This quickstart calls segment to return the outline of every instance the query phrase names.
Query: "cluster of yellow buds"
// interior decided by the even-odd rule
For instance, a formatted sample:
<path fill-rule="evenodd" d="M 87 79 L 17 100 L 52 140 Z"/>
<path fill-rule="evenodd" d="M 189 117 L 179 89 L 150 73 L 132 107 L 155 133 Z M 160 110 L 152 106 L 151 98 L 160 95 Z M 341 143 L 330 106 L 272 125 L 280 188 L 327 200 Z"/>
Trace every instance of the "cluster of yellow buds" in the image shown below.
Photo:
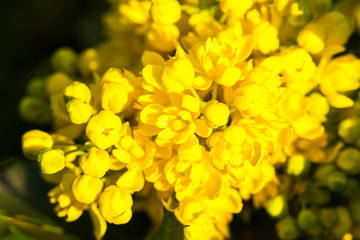
<path fill-rule="evenodd" d="M 104 17 L 108 39 L 97 47 L 83 51 L 79 55 L 67 47 L 54 52 L 51 62 L 55 72 L 39 82 L 32 83 L 28 94 L 37 93 L 47 110 L 39 113 L 51 116 L 52 134 L 34 129 L 24 134 L 22 142 L 25 157 L 37 160 L 45 179 L 57 185 L 48 194 L 59 217 L 66 217 L 66 221 L 76 221 L 86 209 L 93 220 L 95 238 L 100 239 L 105 235 L 107 223 L 124 224 L 130 221 L 137 202 L 137 193 L 151 197 L 156 191 L 158 201 L 183 224 L 186 239 L 224 239 L 230 237 L 229 225 L 233 215 L 242 211 L 243 200 L 252 200 L 255 207 L 265 207 L 271 216 L 283 218 L 278 224 L 280 238 L 295 239 L 300 233 L 290 227 L 294 225 L 306 225 L 303 229 L 311 229 L 309 220 L 297 222 L 286 214 L 288 192 L 302 191 L 282 179 L 301 176 L 309 172 L 310 164 L 329 163 L 336 159 L 338 167 L 349 174 L 360 174 L 360 151 L 350 147 L 339 152 L 343 146 L 329 144 L 329 138 L 335 138 L 325 128 L 329 110 L 353 107 L 354 102 L 346 92 L 359 90 L 360 84 L 360 60 L 352 54 L 341 54 L 355 27 L 354 20 L 329 0 L 181 0 L 112 0 L 112 10 Z M 340 122 L 339 133 L 346 143 L 360 145 L 360 123 L 357 117 Z M 334 177 L 319 181 L 336 191 L 342 188 L 341 173 L 335 171 Z M 161 221 L 162 211 L 159 207 L 158 214 L 150 214 L 155 224 Z M 345 222 L 347 211 L 340 207 L 334 210 Z M 21 103 L 20 110 L 24 116 L 30 115 L 26 103 Z M 308 219 L 312 212 L 306 208 L 298 217 Z M 334 233 L 338 238 L 346 235 L 350 229 Z M 285 176 L 277 173 L 276 168 L 286 168 Z M 333 213 L 319 211 L 325 217 Z M 43 118 L 36 115 L 35 122 Z M 354 109 L 360 111 L 357 102 Z"/>

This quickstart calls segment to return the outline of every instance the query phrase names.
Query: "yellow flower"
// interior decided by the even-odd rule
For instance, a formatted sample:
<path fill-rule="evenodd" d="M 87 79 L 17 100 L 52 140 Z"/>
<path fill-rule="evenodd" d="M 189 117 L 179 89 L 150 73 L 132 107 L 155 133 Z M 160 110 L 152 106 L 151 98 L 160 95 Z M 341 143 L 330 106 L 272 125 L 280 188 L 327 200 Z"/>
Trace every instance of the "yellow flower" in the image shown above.
<path fill-rule="evenodd" d="M 252 34 L 254 38 L 254 49 L 258 50 L 263 54 L 268 54 L 271 52 L 278 50 L 280 43 L 278 36 L 278 32 L 276 28 L 267 21 L 262 21 L 252 29 Z"/>
<path fill-rule="evenodd" d="M 72 123 L 77 124 L 82 124 L 88 122 L 92 114 L 93 109 L 91 105 L 87 102 L 82 99 L 76 98 L 75 98 L 71 100 L 66 104 L 66 110 L 70 119 Z"/>
<path fill-rule="evenodd" d="M 65 88 L 64 93 L 64 98 L 66 102 L 67 102 L 73 99 L 78 98 L 76 99 L 81 99 L 86 102 L 90 103 L 91 99 L 91 92 L 87 85 L 78 81 L 75 81 L 73 82 Z"/>
<path fill-rule="evenodd" d="M 121 84 L 113 82 L 109 83 L 106 83 L 102 88 L 102 97 L 101 101 L 103 109 L 113 111 L 111 112 L 117 113 L 121 112 L 124 108 L 124 107 L 127 103 L 128 99 L 128 93 L 125 86 Z"/>
<path fill-rule="evenodd" d="M 322 24 L 316 23 L 309 23 L 301 30 L 297 38 L 297 43 L 306 50 L 313 54 L 317 54 L 321 52 L 325 47 L 325 42 L 328 37 L 328 34 L 326 29 Z"/>
<path fill-rule="evenodd" d="M 239 168 L 243 166 L 245 162 L 249 162 L 255 166 L 262 158 L 264 154 L 260 140 L 253 137 L 253 133 L 247 129 L 242 126 L 232 125 L 223 132 L 217 134 L 213 134 L 209 140 L 210 146 L 211 146 L 210 155 L 211 160 L 215 167 L 221 170 L 229 168 Z"/>
<path fill-rule="evenodd" d="M 123 3 L 119 6 L 119 12 L 130 21 L 136 24 L 145 24 L 149 21 L 150 17 L 150 14 L 151 2 L 149 1 L 129 0 L 127 4 Z"/>
<path fill-rule="evenodd" d="M 110 110 L 114 112 L 114 113 L 118 113 L 122 111 L 127 108 L 125 112 L 131 112 L 129 108 L 134 103 L 134 99 L 135 89 L 133 84 L 136 80 L 132 73 L 126 70 L 122 71 L 116 68 L 109 68 L 104 74 L 99 84 L 101 91 L 101 96 L 98 97 L 101 99 L 101 105 L 103 109 Z"/>
<path fill-rule="evenodd" d="M 210 101 L 205 106 L 203 111 L 206 118 L 206 121 L 209 127 L 214 128 L 216 128 L 227 124 L 230 113 L 228 106 L 220 102 L 216 101 Z"/>
<path fill-rule="evenodd" d="M 247 10 L 248 10 L 252 7 L 253 3 L 253 0 L 245 0 L 241 1 L 235 0 L 221 0 L 220 3 L 220 7 L 223 12 L 234 16 L 237 17 L 243 17 Z"/>
<path fill-rule="evenodd" d="M 121 189 L 126 190 L 131 193 L 140 191 L 144 186 L 145 182 L 144 176 L 141 170 L 137 169 L 129 169 L 129 170 L 124 173 L 124 174 L 120 176 L 116 182 L 116 185 Z"/>
<path fill-rule="evenodd" d="M 317 22 L 324 25 L 327 30 L 328 34 L 328 39 L 327 37 L 326 44 L 329 45 L 345 45 L 350 37 L 354 30 L 354 21 L 350 17 L 343 14 L 338 11 L 332 11 L 323 15 Z"/>
<path fill-rule="evenodd" d="M 110 165 L 109 155 L 106 151 L 102 149 L 93 148 L 89 149 L 91 150 L 86 154 L 82 155 L 79 162 L 79 166 L 81 167 L 84 172 L 84 174 L 98 178 L 100 178 L 104 176 L 109 169 Z"/>
<path fill-rule="evenodd" d="M 180 20 L 181 14 L 181 8 L 179 2 L 176 0 L 167 0 L 165 1 L 154 1 L 152 6 L 151 8 L 151 12 L 152 20 L 157 24 L 163 25 L 167 25 L 174 24 Z"/>
<path fill-rule="evenodd" d="M 131 220 L 132 212 L 131 208 L 133 201 L 130 193 L 114 185 L 112 185 L 104 189 L 99 198 L 99 209 L 101 214 L 107 222 L 115 224 L 124 224 Z"/>
<path fill-rule="evenodd" d="M 42 171 L 46 174 L 53 174 L 62 170 L 65 166 L 65 160 L 64 151 L 63 151 L 59 149 L 43 149 L 39 154 L 38 159 L 38 163 Z"/>
<path fill-rule="evenodd" d="M 140 126 L 140 130 L 144 135 L 149 136 L 156 136 L 156 143 L 160 146 L 165 146 L 173 143 L 178 144 L 184 143 L 196 130 L 196 126 L 193 121 L 193 116 L 189 111 L 180 109 L 174 106 L 168 107 L 167 108 L 159 104 L 150 104 L 143 109 L 140 113 L 140 121 L 144 124 Z"/>
<path fill-rule="evenodd" d="M 284 77 L 286 83 L 289 88 L 300 92 L 304 94 L 308 93 L 309 91 L 313 89 L 316 84 L 314 79 L 316 68 L 316 66 L 308 52 L 301 48 L 294 48 L 296 49 L 289 50 L 282 52 L 280 56 L 283 58 L 284 63 L 282 73 Z"/>
<path fill-rule="evenodd" d="M 38 155 L 42 149 L 49 148 L 53 146 L 54 141 L 51 135 L 47 133 L 40 130 L 31 130 L 27 132 L 22 136 L 22 150 L 25 156 L 30 159 L 33 160 L 37 159 Z"/>
<path fill-rule="evenodd" d="M 346 96 L 340 93 L 341 92 L 350 91 L 358 89 L 360 85 L 360 74 L 358 70 L 360 67 L 360 60 L 352 54 L 347 54 L 333 59 L 326 64 L 323 68 L 319 66 L 320 76 L 320 89 L 323 94 L 327 96 L 329 103 L 334 107 L 339 108 L 343 108 L 350 107 L 354 104 L 353 100 Z M 341 81 L 338 80 L 341 79 Z"/>
<path fill-rule="evenodd" d="M 103 185 L 104 185 L 102 180 L 98 178 L 86 175 L 82 175 L 80 176 L 79 176 L 73 181 L 72 186 L 72 191 L 74 195 L 75 199 L 81 203 L 89 204 L 95 201 L 99 196 L 103 189 Z"/>
<path fill-rule="evenodd" d="M 195 74 L 194 69 L 191 63 L 187 58 L 183 57 L 175 57 L 165 62 L 164 66 L 162 67 L 161 74 L 161 78 L 162 82 L 166 88 L 170 92 L 182 92 L 185 90 L 192 88 L 193 83 Z"/>
<path fill-rule="evenodd" d="M 196 71 L 199 75 L 195 80 L 195 87 L 202 90 L 206 90 L 211 84 L 214 79 L 219 84 L 228 87 L 233 86 L 237 81 L 241 80 L 241 69 L 237 65 L 245 60 L 249 56 L 252 51 L 252 45 L 250 37 L 244 37 L 241 39 L 231 43 L 223 43 L 214 38 L 208 38 L 204 44 L 197 44 L 189 51 L 189 59 L 192 63 Z M 196 83 L 198 80 L 197 78 L 201 78 L 205 83 L 198 85 Z"/>
<path fill-rule="evenodd" d="M 146 35 L 146 42 L 150 49 L 153 49 L 160 52 L 164 52 L 164 53 L 172 51 L 175 47 L 175 43 L 179 37 L 180 33 L 178 27 L 175 25 L 160 25 L 153 23 L 152 23 L 149 30 Z"/>
<path fill-rule="evenodd" d="M 88 123 L 86 129 L 86 135 L 97 147 L 101 149 L 105 149 L 111 146 L 111 145 L 115 145 L 119 141 L 120 137 L 120 132 L 122 125 L 121 119 L 112 112 L 108 110 L 104 110 L 99 113 L 91 118 Z"/>

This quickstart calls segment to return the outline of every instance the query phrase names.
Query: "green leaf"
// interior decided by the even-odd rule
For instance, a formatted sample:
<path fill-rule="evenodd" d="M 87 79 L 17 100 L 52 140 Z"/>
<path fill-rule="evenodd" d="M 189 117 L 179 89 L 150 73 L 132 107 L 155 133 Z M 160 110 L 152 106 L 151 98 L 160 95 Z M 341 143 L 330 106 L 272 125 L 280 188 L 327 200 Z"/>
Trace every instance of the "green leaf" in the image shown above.
<path fill-rule="evenodd" d="M 164 217 L 163 222 L 160 228 L 154 236 L 150 236 L 146 239 L 149 240 L 162 240 L 166 239 L 179 240 L 183 240 L 185 239 L 184 234 L 184 226 L 179 222 L 174 213 L 169 211 L 164 208 Z"/>

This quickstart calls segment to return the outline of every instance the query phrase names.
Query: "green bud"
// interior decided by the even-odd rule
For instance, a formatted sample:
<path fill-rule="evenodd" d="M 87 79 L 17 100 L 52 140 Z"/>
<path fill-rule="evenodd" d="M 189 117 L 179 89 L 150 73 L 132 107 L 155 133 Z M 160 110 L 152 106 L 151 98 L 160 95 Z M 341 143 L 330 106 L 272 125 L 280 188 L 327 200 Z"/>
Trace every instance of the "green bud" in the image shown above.
<path fill-rule="evenodd" d="M 353 108 L 354 114 L 358 117 L 360 117 L 360 99 L 358 99 L 354 104 Z"/>
<path fill-rule="evenodd" d="M 280 239 L 285 239 L 289 240 L 298 238 L 300 234 L 299 230 L 296 224 L 296 222 L 294 218 L 290 216 L 286 216 L 286 217 L 282 219 L 276 223 L 276 231 Z"/>
<path fill-rule="evenodd" d="M 339 191 L 344 190 L 345 186 L 346 188 L 347 179 L 346 175 L 344 172 L 340 171 L 335 171 L 331 173 L 330 173 L 327 179 L 327 184 L 328 188 L 334 191 Z"/>
<path fill-rule="evenodd" d="M 283 195 L 278 195 L 278 196 L 268 199 L 265 206 L 265 209 L 269 215 L 275 218 L 279 218 L 284 216 L 287 212 L 287 200 L 285 196 Z"/>
<path fill-rule="evenodd" d="M 91 105 L 87 102 L 81 99 L 73 99 L 67 103 L 66 106 L 66 110 L 68 114 L 70 120 L 75 124 L 82 124 L 88 122 L 92 114 L 92 109 Z"/>
<path fill-rule="evenodd" d="M 38 163 L 43 173 L 48 174 L 53 174 L 60 171 L 65 168 L 65 163 L 66 163 L 64 151 L 60 149 L 53 149 L 49 148 L 41 151 L 38 157 Z"/>
<path fill-rule="evenodd" d="M 309 4 L 307 2 L 300 0 L 296 1 L 294 1 L 290 6 L 290 10 L 288 20 L 291 25 L 295 27 L 304 25 L 310 20 L 312 16 Z"/>
<path fill-rule="evenodd" d="M 353 219 L 355 223 L 359 224 L 360 222 L 360 202 L 356 201 L 351 201 L 349 205 L 349 206 L 351 213 L 352 219 Z"/>
<path fill-rule="evenodd" d="M 298 176 L 304 175 L 305 174 L 309 171 L 311 164 L 308 159 L 303 156 L 304 155 L 296 154 L 289 158 L 287 165 L 287 173 L 291 175 Z"/>
<path fill-rule="evenodd" d="M 346 186 L 343 192 L 345 194 L 351 196 L 355 193 L 353 192 L 357 192 L 359 188 L 359 185 L 357 180 L 353 178 L 348 178 Z"/>
<path fill-rule="evenodd" d="M 73 99 L 77 98 L 89 103 L 91 99 L 91 92 L 87 85 L 83 83 L 78 81 L 75 81 L 73 82 L 65 88 L 64 93 L 64 98 L 65 102 L 67 102 Z"/>
<path fill-rule="evenodd" d="M 299 214 L 297 218 L 297 223 L 300 229 L 305 230 L 307 230 L 314 227 L 318 224 L 318 220 L 316 216 L 311 210 L 307 209 L 302 209 Z"/>
<path fill-rule="evenodd" d="M 46 84 L 46 83 L 45 79 L 41 78 L 34 78 L 30 80 L 27 86 L 27 87 L 26 91 L 28 95 L 39 98 L 43 98 L 43 99 L 47 97 Z"/>
<path fill-rule="evenodd" d="M 51 57 L 50 62 L 54 70 L 72 74 L 76 71 L 77 63 L 77 56 L 76 52 L 72 49 L 67 47 L 63 47 L 55 51 Z"/>
<path fill-rule="evenodd" d="M 336 162 L 337 166 L 347 173 L 350 174 L 356 174 L 360 172 L 360 151 L 355 148 L 349 147 L 340 152 L 338 157 L 336 160 Z"/>
<path fill-rule="evenodd" d="M 331 199 L 331 195 L 329 190 L 321 188 L 314 187 L 310 187 L 307 191 L 306 195 L 307 199 L 308 202 L 314 205 L 323 205 L 328 204 Z"/>
<path fill-rule="evenodd" d="M 360 136 L 360 121 L 352 118 L 348 118 L 348 119 L 343 120 L 339 125 L 338 133 L 343 140 L 347 143 L 348 143 L 352 144 L 357 142 L 359 140 Z"/>
<path fill-rule="evenodd" d="M 23 97 L 20 101 L 18 110 L 21 117 L 24 121 L 31 123 L 44 124 L 48 123 L 51 119 L 51 114 L 50 107 L 46 102 L 39 98 L 30 96 L 25 96 L 27 97 Z"/>
<path fill-rule="evenodd" d="M 353 224 L 352 221 L 350 214 L 347 208 L 343 207 L 338 207 L 337 206 L 336 211 L 338 215 L 338 220 L 336 225 L 331 229 L 331 233 L 335 236 L 336 239 L 341 239 L 344 235 L 350 231 Z"/>
<path fill-rule="evenodd" d="M 337 170 L 335 166 L 336 165 L 330 164 L 324 164 L 317 167 L 314 173 L 314 177 L 316 181 L 322 182 L 326 181 L 327 178 L 329 174 Z"/>
<path fill-rule="evenodd" d="M 336 210 L 332 208 L 321 208 L 318 215 L 320 224 L 325 228 L 328 229 L 330 229 L 334 227 L 338 221 L 339 216 L 338 215 Z"/>

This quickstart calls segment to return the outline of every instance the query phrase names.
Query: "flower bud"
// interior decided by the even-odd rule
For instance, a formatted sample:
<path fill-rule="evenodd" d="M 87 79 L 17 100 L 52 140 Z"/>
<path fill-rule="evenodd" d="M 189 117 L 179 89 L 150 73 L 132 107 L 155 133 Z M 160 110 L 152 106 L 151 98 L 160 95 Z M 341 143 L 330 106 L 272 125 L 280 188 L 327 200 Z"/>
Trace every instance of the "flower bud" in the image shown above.
<path fill-rule="evenodd" d="M 127 87 L 122 84 L 115 82 L 105 83 L 102 89 L 102 97 L 101 101 L 103 110 L 104 109 L 109 110 L 115 113 L 117 113 L 121 112 L 128 101 L 128 93 L 126 88 Z"/>
<path fill-rule="evenodd" d="M 46 98 L 47 94 L 46 91 L 46 83 L 45 79 L 41 78 L 32 78 L 28 83 L 26 91 L 28 95 L 39 98 L 43 99 Z"/>
<path fill-rule="evenodd" d="M 180 33 L 178 28 L 174 25 L 163 25 L 152 24 L 146 36 L 146 41 L 150 48 L 160 52 L 169 52 L 175 49 L 175 47 L 174 43 L 179 37 Z"/>
<path fill-rule="evenodd" d="M 340 171 L 335 171 L 331 173 L 330 173 L 327 178 L 327 185 L 329 189 L 335 191 L 339 191 L 343 190 L 346 186 L 347 180 L 346 175 L 344 172 Z"/>
<path fill-rule="evenodd" d="M 343 120 L 339 125 L 338 133 L 340 136 L 346 143 L 351 143 L 349 144 L 356 143 L 360 138 L 360 121 L 356 119 L 350 118 Z"/>
<path fill-rule="evenodd" d="M 157 4 L 155 1 L 151 9 L 152 20 L 156 23 L 162 25 L 167 25 L 174 24 L 180 20 L 181 16 L 181 7 L 178 1 L 176 0 L 170 0 L 166 1 L 159 1 Z"/>
<path fill-rule="evenodd" d="M 230 113 L 228 106 L 223 103 L 216 101 L 211 101 L 205 106 L 204 110 L 204 114 L 206 118 L 206 121 L 209 127 L 214 128 L 225 125 L 227 124 Z"/>
<path fill-rule="evenodd" d="M 299 45 L 309 52 L 313 54 L 317 54 L 321 52 L 325 47 L 325 42 L 327 38 L 327 33 L 326 29 L 322 24 L 316 23 L 309 23 L 301 30 L 297 38 L 297 41 Z"/>
<path fill-rule="evenodd" d="M 19 105 L 19 110 L 18 110 L 21 117 L 24 121 L 31 123 L 41 124 L 45 124 L 49 122 L 51 120 L 50 107 L 44 100 L 36 97 L 30 96 L 26 96 L 21 99 Z"/>
<path fill-rule="evenodd" d="M 286 239 L 288 240 L 292 239 L 296 239 L 299 237 L 300 233 L 297 227 L 296 222 L 294 218 L 290 216 L 286 216 L 286 217 L 282 219 L 276 223 L 276 231 L 280 239 Z"/>
<path fill-rule="evenodd" d="M 40 151 L 40 153 L 38 157 L 38 163 L 43 173 L 48 174 L 53 174 L 62 170 L 65 166 L 66 161 L 65 160 L 64 151 L 60 149 L 52 149 L 48 148 Z"/>
<path fill-rule="evenodd" d="M 142 171 L 132 170 L 128 170 L 117 180 L 116 185 L 122 189 L 127 190 L 130 192 L 140 191 L 144 186 L 145 180 L 144 182 L 144 177 Z"/>
<path fill-rule="evenodd" d="M 336 163 L 338 167 L 344 171 L 349 174 L 356 174 L 360 172 L 360 151 L 355 148 L 349 147 L 340 152 L 338 158 L 336 159 Z"/>
<path fill-rule="evenodd" d="M 91 105 L 87 102 L 81 99 L 75 98 L 77 99 L 73 99 L 66 104 L 66 110 L 68 114 L 70 121 L 75 124 L 82 124 L 88 122 L 92 114 L 92 109 Z"/>
<path fill-rule="evenodd" d="M 131 220 L 132 215 L 131 206 L 132 208 L 133 201 L 130 193 L 114 185 L 105 188 L 105 189 L 99 198 L 99 209 L 101 214 L 107 222 L 117 224 L 124 224 Z"/>
<path fill-rule="evenodd" d="M 352 34 L 354 30 L 354 23 L 352 18 L 338 11 L 332 11 L 323 15 L 318 21 L 319 23 L 323 24 L 326 28 L 328 32 L 328 39 L 326 40 L 326 44 L 329 45 L 335 44 L 340 45 L 345 45 L 349 38 Z"/>
<path fill-rule="evenodd" d="M 69 102 L 71 100 L 76 98 L 81 99 L 86 102 L 90 102 L 91 98 L 91 92 L 87 85 L 83 83 L 78 81 L 75 81 L 73 82 L 65 88 L 64 93 L 64 98 L 65 102 Z"/>
<path fill-rule="evenodd" d="M 76 200 L 82 203 L 89 204 L 93 202 L 97 199 L 101 192 L 103 188 L 103 182 L 101 179 L 86 175 L 82 175 L 77 177 L 74 181 L 72 185 L 72 191 Z"/>
<path fill-rule="evenodd" d="M 331 208 L 321 208 L 319 212 L 319 222 L 324 228 L 329 229 L 333 228 L 336 224 L 338 221 L 338 215 L 335 209 Z"/>
<path fill-rule="evenodd" d="M 360 222 L 360 202 L 354 200 L 352 201 L 351 201 L 349 205 L 350 211 L 352 218 L 353 219 L 355 223 L 359 224 Z"/>
<path fill-rule="evenodd" d="M 338 215 L 338 220 L 335 226 L 331 229 L 331 233 L 335 236 L 335 239 L 341 239 L 344 235 L 350 231 L 353 224 L 352 221 L 352 219 L 348 210 L 348 209 L 342 206 L 336 208 L 336 211 Z"/>
<path fill-rule="evenodd" d="M 309 160 L 302 155 L 298 154 L 297 154 L 290 157 L 287 164 L 287 173 L 291 175 L 298 176 L 304 175 L 305 174 L 309 171 L 310 167 L 311 164 Z"/>
<path fill-rule="evenodd" d="M 287 215 L 287 200 L 285 196 L 283 195 L 278 195 L 278 196 L 268 199 L 266 203 L 265 208 L 268 214 L 273 217 L 276 218 L 278 218 L 283 217 L 286 213 Z"/>
<path fill-rule="evenodd" d="M 89 153 L 85 154 L 81 156 L 79 164 L 82 169 L 84 173 L 84 174 L 98 178 L 100 178 L 104 176 L 109 169 L 110 165 L 109 155 L 107 151 L 93 147 L 93 148 L 90 149 Z"/>
<path fill-rule="evenodd" d="M 330 202 L 331 198 L 331 195 L 329 190 L 321 188 L 314 187 L 309 189 L 306 194 L 306 198 L 308 202 L 314 205 L 324 205 Z"/>
<path fill-rule="evenodd" d="M 46 87 L 47 93 L 48 95 L 52 95 L 58 93 L 62 93 L 65 88 L 72 83 L 72 79 L 69 76 L 62 72 L 56 72 L 48 77 L 46 80 Z"/>
<path fill-rule="evenodd" d="M 76 52 L 72 49 L 68 47 L 64 47 L 57 49 L 52 55 L 50 61 L 51 64 L 54 69 L 54 70 L 59 71 L 63 71 L 63 72 L 72 74 L 76 71 L 77 63 L 77 56 Z"/>
<path fill-rule="evenodd" d="M 306 230 L 310 229 L 314 227 L 318 224 L 318 220 L 316 216 L 311 210 L 307 209 L 302 209 L 299 214 L 297 218 L 297 223 L 300 229 L 302 230 Z"/>
<path fill-rule="evenodd" d="M 41 150 L 47 148 L 51 148 L 53 145 L 54 141 L 52 137 L 52 136 L 45 132 L 38 130 L 31 130 L 27 132 L 22 136 L 22 150 L 24 154 L 27 158 L 32 160 L 36 160 Z"/>

